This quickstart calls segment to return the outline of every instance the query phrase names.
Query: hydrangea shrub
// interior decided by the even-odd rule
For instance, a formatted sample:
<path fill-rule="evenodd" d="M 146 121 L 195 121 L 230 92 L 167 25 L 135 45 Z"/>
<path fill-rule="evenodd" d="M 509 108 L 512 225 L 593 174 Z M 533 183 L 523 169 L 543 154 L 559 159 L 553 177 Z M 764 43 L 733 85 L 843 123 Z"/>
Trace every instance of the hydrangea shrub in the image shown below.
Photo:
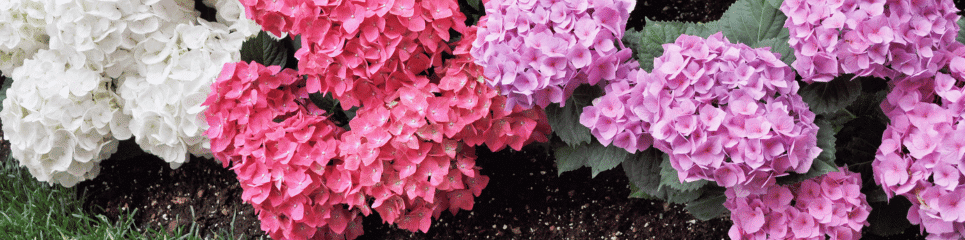
<path fill-rule="evenodd" d="M 206 127 L 199 115 L 203 109 L 201 105 L 222 64 L 239 59 L 238 51 L 243 40 L 258 28 L 252 21 L 240 17 L 240 3 L 228 0 L 207 1 L 217 9 L 223 22 L 210 22 L 199 18 L 192 1 L 38 1 L 26 0 L 0 4 L 11 11 L 3 13 L 0 28 L 11 34 L 2 34 L 2 71 L 16 82 L 6 94 L 12 99 L 0 113 L 5 122 L 4 130 L 8 139 L 21 145 L 14 150 L 14 156 L 40 180 L 70 186 L 97 175 L 98 162 L 110 156 L 118 141 L 134 137 L 136 142 L 148 152 L 158 155 L 174 167 L 183 163 L 189 153 L 202 156 L 209 155 L 207 140 L 201 135 Z M 46 148 L 32 149 L 29 144 L 44 141 L 63 143 L 64 148 L 54 152 Z M 51 164 L 49 154 L 72 157 L 57 157 L 57 164 Z M 65 129 L 73 134 L 53 134 L 56 129 Z M 63 111 L 64 106 L 76 106 L 77 110 Z M 112 123 L 111 128 L 105 128 L 103 123 Z"/>
<path fill-rule="evenodd" d="M 965 219 L 962 215 L 965 211 L 965 202 L 962 197 L 965 192 L 965 184 L 962 180 L 965 173 L 965 165 L 962 161 L 965 150 L 962 102 L 963 84 L 965 77 L 965 49 L 961 43 L 955 43 L 937 52 L 936 56 L 944 55 L 941 65 L 948 71 L 940 71 L 931 75 L 922 74 L 894 79 L 892 90 L 880 106 L 891 121 L 884 133 L 873 164 L 875 182 L 882 186 L 888 198 L 898 195 L 906 197 L 913 205 L 906 216 L 911 223 L 921 225 L 921 229 L 929 233 L 929 238 L 940 239 L 959 239 L 965 236 Z"/>
<path fill-rule="evenodd" d="M 604 145 L 612 144 L 633 152 L 653 146 L 670 155 L 670 163 L 678 172 L 679 180 L 690 182 L 702 179 L 711 180 L 724 187 L 738 187 L 759 188 L 788 172 L 804 173 L 810 169 L 811 163 L 822 150 L 816 146 L 817 127 L 814 123 L 815 116 L 797 93 L 798 87 L 791 69 L 766 48 L 754 49 L 742 44 L 734 44 L 718 33 L 705 39 L 697 36 L 682 35 L 673 43 L 663 45 L 665 54 L 655 59 L 652 74 L 642 70 L 631 71 L 627 80 L 612 83 L 606 87 L 606 94 L 584 109 L 579 121 Z"/>
<path fill-rule="evenodd" d="M 529 108 L 536 106 L 545 107 L 552 103 L 563 104 L 580 84 L 587 83 L 592 85 L 617 79 L 620 71 L 626 72 L 636 66 L 633 61 L 628 63 L 631 51 L 625 48 L 620 40 L 623 36 L 630 11 L 635 7 L 635 1 L 622 0 L 608 1 L 562 1 L 536 0 L 523 2 L 493 0 L 485 2 L 486 15 L 479 22 L 479 31 L 471 51 L 476 63 L 484 67 L 487 84 L 498 90 L 500 94 L 508 96 L 508 105 Z"/>
<path fill-rule="evenodd" d="M 894 77 L 898 74 L 911 75 L 937 71 L 941 66 L 931 59 L 938 49 L 954 41 L 959 28 L 956 22 L 960 17 L 953 1 L 943 0 L 910 1 L 888 0 L 869 1 L 857 0 L 816 1 L 810 0 L 789 0 L 783 2 L 780 9 L 788 18 L 784 25 L 790 32 L 790 38 L 788 42 L 795 51 L 796 60 L 792 65 L 803 78 L 805 82 L 827 82 L 841 74 L 853 74 L 857 76 Z"/>
<path fill-rule="evenodd" d="M 833 172 L 789 186 L 771 185 L 761 193 L 749 193 L 733 188 L 726 190 L 727 200 L 724 204 L 731 212 L 731 218 L 734 222 L 728 233 L 730 239 L 826 239 L 826 235 L 833 239 L 861 239 L 863 227 L 868 225 L 867 219 L 871 210 L 864 194 L 860 192 L 862 183 L 860 174 L 851 172 L 842 167 L 838 172 Z"/>

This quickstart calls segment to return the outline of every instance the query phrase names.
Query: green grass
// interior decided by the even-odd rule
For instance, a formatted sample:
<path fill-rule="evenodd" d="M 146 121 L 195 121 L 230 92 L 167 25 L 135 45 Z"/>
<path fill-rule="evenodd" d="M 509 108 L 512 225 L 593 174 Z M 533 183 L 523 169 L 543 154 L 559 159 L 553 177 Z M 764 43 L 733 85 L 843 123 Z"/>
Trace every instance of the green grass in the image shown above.
<path fill-rule="evenodd" d="M 103 215 L 93 215 L 83 210 L 83 199 L 77 198 L 76 188 L 66 188 L 58 185 L 52 186 L 34 179 L 26 169 L 18 166 L 16 160 L 8 157 L 0 161 L 0 212 L 0 238 L 5 240 L 14 239 L 128 239 L 228 239 L 245 238 L 241 236 L 230 236 L 234 229 L 234 222 L 227 228 L 220 229 L 216 232 L 201 233 L 196 225 L 181 227 L 172 232 L 152 229 L 138 229 L 133 220 L 134 211 L 123 213 L 116 222 Z"/>

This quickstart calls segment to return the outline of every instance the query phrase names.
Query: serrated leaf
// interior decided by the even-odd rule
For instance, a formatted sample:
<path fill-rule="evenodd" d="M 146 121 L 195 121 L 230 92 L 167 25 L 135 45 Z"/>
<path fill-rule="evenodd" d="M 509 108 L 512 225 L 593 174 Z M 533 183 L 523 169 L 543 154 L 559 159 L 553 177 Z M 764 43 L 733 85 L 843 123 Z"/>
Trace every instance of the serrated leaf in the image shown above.
<path fill-rule="evenodd" d="M 770 0 L 739 0 L 729 7 L 723 14 L 719 22 L 719 24 L 727 38 L 733 42 L 737 42 L 752 46 L 763 40 L 771 38 L 787 39 L 789 35 L 787 29 L 783 27 L 787 17 L 779 9 L 780 1 Z"/>
<path fill-rule="evenodd" d="M 591 176 L 594 177 L 601 172 L 611 169 L 621 164 L 627 157 L 629 153 L 623 149 L 618 147 L 612 146 L 605 147 L 596 142 L 591 143 L 574 147 L 567 146 L 559 148 L 555 151 L 557 159 L 557 166 L 559 174 L 586 166 L 591 168 Z"/>
<path fill-rule="evenodd" d="M 283 43 L 279 40 L 276 40 L 269 36 L 267 32 L 261 31 L 254 37 L 248 39 L 242 44 L 241 53 L 241 60 L 244 61 L 249 62 L 253 61 L 266 66 L 272 66 L 272 65 L 284 67 L 286 65 L 290 49 Z"/>
<path fill-rule="evenodd" d="M 672 203 L 679 204 L 686 204 L 691 202 L 697 199 L 701 196 L 703 192 L 698 189 L 685 191 L 682 191 L 674 189 L 667 189 L 665 199 L 665 201 Z"/>
<path fill-rule="evenodd" d="M 711 21 L 713 22 L 701 23 L 688 23 L 686 28 L 685 34 L 702 37 L 702 38 L 706 38 L 713 34 L 721 31 L 719 25 L 719 21 Z"/>
<path fill-rule="evenodd" d="M 722 216 L 727 210 L 723 205 L 727 198 L 723 192 L 711 191 L 706 191 L 700 198 L 686 204 L 684 208 L 686 210 L 697 219 L 704 221 Z"/>
<path fill-rule="evenodd" d="M 677 170 L 673 168 L 670 162 L 668 155 L 664 154 L 662 156 L 663 160 L 661 163 L 661 168 L 660 172 L 661 178 L 661 187 L 667 187 L 671 188 L 675 190 L 684 191 L 689 191 L 698 189 L 709 182 L 706 180 L 700 180 L 692 182 L 680 182 L 678 175 Z"/>
<path fill-rule="evenodd" d="M 14 79 L 3 77 L 2 77 L 3 82 L 1 87 L 0 85 L 0 102 L 1 102 L 6 99 L 8 89 L 12 86 L 13 80 Z M 0 104 L 0 112 L 3 109 L 2 104 Z M 0 73 L 1 76 L 3 74 L 1 73 Z"/>
<path fill-rule="evenodd" d="M 791 65 L 796 58 L 793 53 L 794 53 L 794 49 L 790 47 L 787 41 L 788 38 L 786 36 L 783 38 L 770 38 L 759 41 L 750 47 L 757 48 L 766 47 L 770 47 L 770 51 L 776 53 L 780 54 L 780 60 L 789 66 Z"/>
<path fill-rule="evenodd" d="M 660 173 L 661 169 L 662 153 L 658 150 L 654 148 L 650 148 L 646 150 L 630 156 L 622 163 L 623 169 L 631 185 L 651 196 L 658 195 L 660 185 L 661 177 Z"/>
<path fill-rule="evenodd" d="M 591 176 L 594 177 L 603 171 L 609 170 L 621 164 L 631 154 L 624 149 L 613 145 L 605 147 L 595 141 L 593 144 L 588 145 L 587 152 L 592 153 L 587 160 L 587 164 L 591 169 Z"/>
<path fill-rule="evenodd" d="M 565 172 L 575 170 L 580 168 L 586 166 L 587 157 L 585 157 L 585 153 L 581 152 L 583 146 L 563 146 L 555 149 L 554 153 L 556 160 L 556 164 L 558 171 L 558 176 Z"/>
<path fill-rule="evenodd" d="M 809 106 L 811 111 L 818 115 L 837 111 L 848 106 L 856 100 L 861 94 L 862 87 L 861 82 L 848 79 L 848 77 L 837 78 L 829 82 L 815 82 L 801 88 L 798 93 Z"/>
<path fill-rule="evenodd" d="M 959 31 L 957 36 L 956 39 L 959 43 L 965 43 L 965 31 Z M 959 19 L 957 22 L 958 26 L 965 26 L 965 18 L 959 18 Z"/>
<path fill-rule="evenodd" d="M 656 200 L 659 199 L 647 193 L 646 192 L 639 188 L 631 182 L 632 183 L 629 183 L 630 192 L 631 192 L 628 196 L 628 198 L 638 198 Z"/>
<path fill-rule="evenodd" d="M 550 104 L 544 109 L 547 115 L 547 118 L 554 133 L 570 146 L 575 146 L 591 142 L 592 138 L 589 128 L 580 124 L 579 119 L 584 107 L 590 105 L 593 99 L 601 95 L 595 87 L 587 85 L 582 85 L 575 90 L 573 96 L 566 100 L 565 106 L 561 107 L 556 104 Z"/>
<path fill-rule="evenodd" d="M 911 204 L 905 197 L 892 198 L 889 202 L 868 202 L 872 209 L 867 219 L 870 225 L 868 229 L 873 234 L 880 236 L 890 236 L 904 232 L 908 227 L 912 226 L 905 216 L 907 216 Z"/>
<path fill-rule="evenodd" d="M 797 183 L 805 180 L 823 175 L 829 172 L 835 172 L 839 170 L 835 164 L 835 155 L 836 151 L 835 144 L 836 140 L 833 128 L 826 119 L 817 119 L 815 122 L 819 129 L 817 136 L 817 147 L 821 148 L 822 152 L 813 161 L 809 171 L 803 174 L 791 173 L 789 175 L 778 178 L 777 183 L 781 185 L 787 185 Z"/>
<path fill-rule="evenodd" d="M 636 53 L 636 58 L 639 63 L 641 68 L 647 71 L 652 71 L 653 65 L 653 59 L 662 55 L 663 51 L 662 45 L 666 43 L 672 43 L 690 27 L 687 23 L 679 22 L 654 21 L 647 19 L 644 27 L 641 31 L 627 30 L 622 41 Z"/>

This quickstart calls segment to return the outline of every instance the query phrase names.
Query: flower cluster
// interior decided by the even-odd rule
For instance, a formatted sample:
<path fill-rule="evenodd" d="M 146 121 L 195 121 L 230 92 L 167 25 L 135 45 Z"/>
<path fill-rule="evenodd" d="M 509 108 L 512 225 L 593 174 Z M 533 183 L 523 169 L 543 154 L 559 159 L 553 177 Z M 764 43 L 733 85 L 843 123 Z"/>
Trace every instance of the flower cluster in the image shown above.
<path fill-rule="evenodd" d="M 73 52 L 64 53 L 57 50 L 40 50 L 31 58 L 24 61 L 22 66 L 15 69 L 12 74 L 14 81 L 7 93 L 0 116 L 3 126 L 4 137 L 10 142 L 13 157 L 25 165 L 33 176 L 39 180 L 69 186 L 94 177 L 99 173 L 99 162 L 107 158 L 116 151 L 119 139 L 129 138 L 131 134 L 127 128 L 130 118 L 122 113 L 119 97 L 109 89 L 110 81 L 93 70 L 84 67 L 83 57 Z"/>
<path fill-rule="evenodd" d="M 895 74 L 916 75 L 926 72 L 933 72 L 942 67 L 931 60 L 939 47 L 954 41 L 959 28 L 956 22 L 959 17 L 953 1 L 947 0 L 904 1 L 892 0 L 865 1 L 859 0 L 816 1 L 810 0 L 789 0 L 782 3 L 780 9 L 788 18 L 784 26 L 790 30 L 790 44 L 794 49 L 796 60 L 792 65 L 802 76 L 806 82 L 826 82 L 842 73 L 854 74 L 860 76 L 894 77 Z"/>
<path fill-rule="evenodd" d="M 114 150 L 107 150 L 119 140 L 135 137 L 135 141 L 148 152 L 158 155 L 175 167 L 184 162 L 189 152 L 196 155 L 207 155 L 207 141 L 202 134 L 207 126 L 199 116 L 203 109 L 201 105 L 222 63 L 239 60 L 241 42 L 258 28 L 242 16 L 240 3 L 229 0 L 211 1 L 223 22 L 209 22 L 199 18 L 192 2 L 164 0 L 160 1 L 40 1 L 24 0 L 0 5 L 13 11 L 0 13 L 0 18 L 10 17 L 11 21 L 0 21 L 0 31 L 13 31 L 2 35 L 0 54 L 7 65 L 7 58 L 27 58 L 20 67 L 11 64 L 12 71 L 0 70 L 11 75 L 17 87 L 10 90 L 7 96 L 15 99 L 0 114 L 9 119 L 4 126 L 11 132 L 25 132 L 36 123 L 49 130 L 66 129 L 73 134 L 20 134 L 6 135 L 12 142 L 31 143 L 53 136 L 50 141 L 71 142 L 82 140 L 80 145 L 67 150 L 75 152 L 72 158 L 58 158 L 58 161 L 73 161 L 78 167 L 69 168 L 71 177 L 66 177 L 68 162 L 59 162 L 57 167 L 51 168 L 45 147 L 13 154 L 39 179 L 69 186 L 97 175 L 97 162 L 108 157 Z M 115 124 L 113 128 L 103 128 L 102 122 Z M 77 110 L 65 111 L 63 106 L 74 106 Z M 45 43 L 37 48 L 35 42 Z M 80 132 L 73 132 L 82 125 Z"/>
<path fill-rule="evenodd" d="M 960 239 L 965 233 L 965 195 L 965 164 L 962 160 L 965 153 L 965 142 L 962 137 L 965 132 L 965 122 L 963 116 L 965 100 L 961 98 L 965 90 L 962 86 L 965 81 L 965 45 L 954 43 L 935 54 L 946 56 L 941 58 L 947 60 L 940 63 L 947 71 L 903 77 L 894 80 L 892 90 L 880 107 L 891 120 L 883 135 L 873 166 L 876 183 L 882 186 L 888 196 L 901 195 L 910 200 L 912 205 L 907 217 L 913 224 L 918 224 L 935 239 Z"/>
<path fill-rule="evenodd" d="M 635 67 L 636 61 L 627 62 L 631 54 L 630 49 L 619 49 L 614 44 L 615 40 L 623 48 L 622 40 L 629 13 L 634 7 L 635 1 L 624 0 L 606 1 L 565 1 L 545 0 L 511 1 L 492 0 L 485 3 L 486 15 L 479 22 L 480 29 L 471 52 L 477 64 L 483 66 L 488 85 L 499 90 L 501 94 L 509 97 L 507 101 L 509 106 L 517 105 L 529 108 L 535 105 L 545 107 L 551 103 L 563 104 L 575 88 L 584 83 L 594 85 L 602 80 L 606 82 L 621 79 L 620 75 Z"/>
<path fill-rule="evenodd" d="M 864 194 L 860 192 L 862 182 L 859 173 L 853 173 L 841 167 L 838 172 L 831 172 L 816 178 L 806 180 L 788 187 L 775 185 L 766 188 L 765 193 L 757 194 L 743 192 L 730 188 L 725 193 L 728 199 L 723 205 L 731 211 L 731 218 L 734 222 L 729 232 L 730 239 L 824 239 L 825 233 L 832 239 L 860 239 L 862 227 L 870 225 L 867 220 L 871 210 Z"/>
<path fill-rule="evenodd" d="M 706 39 L 682 34 L 674 43 L 664 44 L 664 54 L 654 60 L 654 70 L 651 74 L 639 69 L 631 72 L 628 82 L 616 82 L 607 87 L 607 94 L 595 100 L 593 105 L 585 108 L 580 120 L 604 145 L 612 141 L 614 145 L 633 151 L 645 149 L 652 138 L 653 146 L 669 154 L 672 166 L 678 170 L 680 181 L 711 180 L 726 188 L 746 186 L 757 189 L 788 171 L 807 173 L 813 160 L 822 151 L 816 145 L 817 126 L 813 123 L 815 116 L 797 93 L 798 87 L 791 69 L 766 48 L 753 49 L 745 45 L 731 43 L 718 32 Z"/>
<path fill-rule="evenodd" d="M 48 39 L 44 31 L 46 24 L 44 14 L 43 16 L 44 3 L 37 0 L 7 0 L 0 4 L 0 70 L 4 75 L 8 77 L 12 76 L 13 69 L 22 65 L 25 60 L 30 58 L 38 51 L 43 48 Z"/>
<path fill-rule="evenodd" d="M 279 36 L 285 33 L 300 35 L 302 47 L 294 54 L 299 60 L 299 74 L 308 75 L 308 92 L 332 92 L 345 109 L 365 104 L 363 100 L 371 98 L 366 86 L 381 86 L 394 79 L 405 79 L 409 81 L 419 81 L 416 76 L 431 68 L 442 66 L 443 53 L 451 51 L 446 43 L 450 38 L 450 30 L 465 32 L 465 16 L 459 10 L 457 2 L 453 0 L 435 0 L 417 1 L 411 0 L 358 2 L 354 1 L 286 1 L 248 0 L 242 2 L 246 8 L 246 12 L 267 31 Z"/>

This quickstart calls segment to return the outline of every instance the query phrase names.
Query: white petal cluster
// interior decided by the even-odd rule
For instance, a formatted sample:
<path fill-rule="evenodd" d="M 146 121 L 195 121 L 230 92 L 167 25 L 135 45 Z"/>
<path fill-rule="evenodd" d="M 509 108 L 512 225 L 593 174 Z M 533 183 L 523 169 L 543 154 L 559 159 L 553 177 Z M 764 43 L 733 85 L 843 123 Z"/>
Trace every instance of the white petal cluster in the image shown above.
<path fill-rule="evenodd" d="M 116 151 L 118 141 L 133 137 L 145 151 L 157 155 L 176 168 L 185 162 L 189 154 L 210 157 L 209 140 L 202 135 L 207 127 L 201 114 L 205 108 L 201 106 L 223 64 L 240 60 L 239 50 L 243 41 L 257 32 L 261 27 L 245 18 L 242 5 L 236 0 L 204 1 L 217 11 L 215 23 L 200 18 L 192 0 L 13 0 L 13 3 L 0 3 L 0 64 L 0 71 L 14 80 L 0 113 L 6 140 L 11 141 L 14 156 L 39 180 L 69 186 L 97 175 L 100 162 Z"/>
<path fill-rule="evenodd" d="M 126 124 L 130 118 L 122 113 L 118 96 L 110 90 L 111 80 L 81 64 L 72 64 L 83 57 L 77 52 L 63 52 L 56 50 L 41 50 L 30 59 L 23 62 L 23 66 L 15 69 L 12 74 L 15 80 L 7 93 L 0 116 L 3 126 L 4 137 L 10 141 L 12 153 L 38 180 L 72 186 L 78 182 L 92 178 L 99 172 L 99 163 L 116 151 L 118 143 L 117 136 L 131 136 Z"/>
<path fill-rule="evenodd" d="M 30 57 L 47 44 L 48 38 L 44 31 L 46 24 L 43 10 L 44 4 L 39 0 L 5 0 L 0 2 L 0 71 L 7 77 L 11 76 L 13 69 L 22 65 L 23 61 Z"/>

